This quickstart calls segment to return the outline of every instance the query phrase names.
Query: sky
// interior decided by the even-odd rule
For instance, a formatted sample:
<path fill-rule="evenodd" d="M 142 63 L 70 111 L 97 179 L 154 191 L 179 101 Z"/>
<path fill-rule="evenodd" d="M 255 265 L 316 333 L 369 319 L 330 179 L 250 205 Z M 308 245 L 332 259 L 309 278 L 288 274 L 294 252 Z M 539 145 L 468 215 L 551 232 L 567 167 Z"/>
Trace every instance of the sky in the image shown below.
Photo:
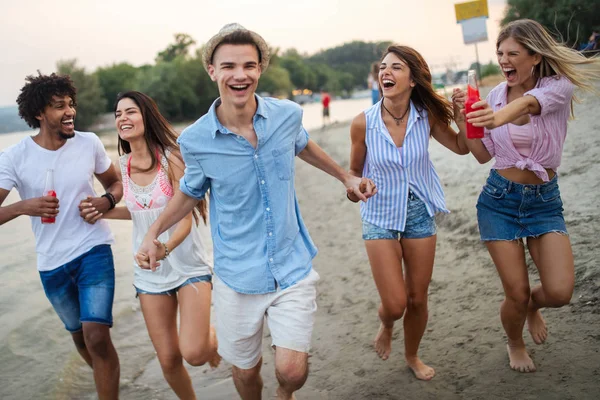
<path fill-rule="evenodd" d="M 449 64 L 461 69 L 467 68 L 475 59 L 475 45 L 464 45 L 461 28 L 456 22 L 454 4 L 457 0 L 223 0 L 209 2 L 196 0 L 87 0 L 67 1 L 22 0 L 18 1 L 3 1 L 0 12 L 0 106 L 13 105 L 26 76 L 40 71 L 46 74 L 54 72 L 57 61 L 74 58 L 91 73 L 98 67 L 126 61 L 136 66 L 154 62 L 157 53 L 173 42 L 174 33 L 188 33 L 201 45 L 227 23 L 237 22 L 261 35 L 271 46 L 283 49 L 295 48 L 302 53 L 310 54 L 354 40 L 371 41 L 389 40 L 414 47 L 424 56 L 433 71 L 442 72 Z M 480 62 L 485 63 L 495 59 L 494 43 L 506 5 L 506 0 L 488 0 L 489 17 L 487 21 L 488 41 L 478 44 Z"/>

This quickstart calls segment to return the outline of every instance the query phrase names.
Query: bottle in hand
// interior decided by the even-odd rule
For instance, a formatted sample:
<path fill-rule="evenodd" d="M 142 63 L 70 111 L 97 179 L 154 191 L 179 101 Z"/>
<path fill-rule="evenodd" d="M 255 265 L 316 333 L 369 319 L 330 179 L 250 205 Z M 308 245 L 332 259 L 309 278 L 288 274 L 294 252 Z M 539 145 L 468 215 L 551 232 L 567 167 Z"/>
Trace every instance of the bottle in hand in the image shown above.
<path fill-rule="evenodd" d="M 466 114 L 467 114 L 473 111 L 472 105 L 477 102 L 480 101 L 480 97 L 478 88 L 476 72 L 475 70 L 469 70 L 468 73 L 467 99 L 465 105 L 466 110 Z M 471 124 L 467 122 L 466 124 L 467 132 L 467 138 L 472 139 L 479 139 L 484 137 L 484 127 L 476 127 Z"/>
<path fill-rule="evenodd" d="M 48 169 L 46 173 L 46 178 L 44 191 L 43 195 L 48 196 L 57 197 L 54 188 L 53 169 Z M 42 224 L 51 224 L 55 223 L 56 217 L 41 217 Z"/>

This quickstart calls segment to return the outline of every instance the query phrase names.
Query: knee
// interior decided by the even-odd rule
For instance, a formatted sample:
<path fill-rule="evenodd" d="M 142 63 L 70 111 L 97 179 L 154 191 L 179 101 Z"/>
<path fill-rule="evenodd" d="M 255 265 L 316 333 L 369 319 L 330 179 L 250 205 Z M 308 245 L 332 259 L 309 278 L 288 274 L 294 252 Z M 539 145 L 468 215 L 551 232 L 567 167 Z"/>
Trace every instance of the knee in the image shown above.
<path fill-rule="evenodd" d="M 383 311 L 384 316 L 395 321 L 401 319 L 405 312 L 407 304 L 407 299 L 398 299 L 393 302 L 388 302 L 380 308 L 380 312 Z"/>
<path fill-rule="evenodd" d="M 210 357 L 210 353 L 206 349 L 202 348 L 200 349 L 196 349 L 188 350 L 182 349 L 182 355 L 185 360 L 189 364 L 193 366 L 199 366 L 203 365 L 209 361 Z"/>
<path fill-rule="evenodd" d="M 306 380 L 308 375 L 308 365 L 305 363 L 289 362 L 277 365 L 276 370 L 276 374 L 279 381 L 282 386 L 299 388 L 302 387 Z"/>
<path fill-rule="evenodd" d="M 75 345 L 77 349 L 82 350 L 86 349 L 85 339 L 83 335 L 83 332 L 80 331 L 73 334 L 72 333 L 72 338 Z"/>
<path fill-rule="evenodd" d="M 412 310 L 417 310 L 419 311 L 428 309 L 427 308 L 427 294 L 415 293 L 410 293 L 408 294 L 407 303 L 407 307 L 411 309 Z"/>
<path fill-rule="evenodd" d="M 565 305 L 569 304 L 572 296 L 573 290 L 572 288 L 560 288 L 548 290 L 544 289 L 547 305 L 550 307 L 561 307 Z"/>
<path fill-rule="evenodd" d="M 170 354 L 166 355 L 162 354 L 164 355 L 159 355 L 159 359 L 160 365 L 164 375 L 169 375 L 177 372 L 181 368 L 183 364 L 181 355 L 177 354 Z"/>
<path fill-rule="evenodd" d="M 84 332 L 84 346 L 87 348 L 91 355 L 100 357 L 101 358 L 107 358 L 109 354 L 110 342 L 110 337 L 108 329 L 90 329 Z"/>
<path fill-rule="evenodd" d="M 260 375 L 260 363 L 259 366 L 249 369 L 242 369 L 234 366 L 232 370 L 233 376 L 234 374 L 234 379 L 240 382 L 244 385 L 250 385 L 254 383 L 259 379 Z"/>
<path fill-rule="evenodd" d="M 512 288 L 506 291 L 506 300 L 512 303 L 516 306 L 526 308 L 529 304 L 531 293 L 529 286 L 524 286 L 517 288 Z"/>

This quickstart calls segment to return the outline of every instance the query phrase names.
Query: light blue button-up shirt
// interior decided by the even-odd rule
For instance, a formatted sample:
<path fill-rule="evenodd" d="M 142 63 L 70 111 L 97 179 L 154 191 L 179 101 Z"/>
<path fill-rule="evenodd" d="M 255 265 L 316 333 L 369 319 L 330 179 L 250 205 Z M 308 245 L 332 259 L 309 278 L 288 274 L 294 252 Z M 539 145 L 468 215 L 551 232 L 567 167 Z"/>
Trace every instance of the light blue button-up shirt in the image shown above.
<path fill-rule="evenodd" d="M 302 109 L 291 101 L 257 97 L 258 107 L 253 119 L 253 126 L 259 141 L 255 150 L 245 138 L 230 131 L 219 122 L 216 111 L 221 99 L 215 101 L 206 115 L 184 130 L 178 140 L 186 167 L 184 175 L 180 182 L 180 190 L 188 196 L 201 200 L 209 189 L 211 229 L 214 249 L 214 272 L 228 286 L 237 292 L 247 294 L 263 294 L 290 287 L 308 275 L 312 267 L 312 260 L 317 252 L 301 217 L 294 186 L 295 156 L 304 149 L 308 142 L 308 134 L 302 125 Z"/>

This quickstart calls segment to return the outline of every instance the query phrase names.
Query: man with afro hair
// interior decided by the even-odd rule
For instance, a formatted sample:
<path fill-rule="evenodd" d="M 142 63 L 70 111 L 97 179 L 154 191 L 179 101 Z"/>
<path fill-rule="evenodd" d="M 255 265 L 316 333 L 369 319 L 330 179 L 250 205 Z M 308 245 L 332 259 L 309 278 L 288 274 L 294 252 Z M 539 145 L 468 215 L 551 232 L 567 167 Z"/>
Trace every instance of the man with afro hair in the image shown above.
<path fill-rule="evenodd" d="M 113 237 L 106 222 L 98 219 L 100 215 L 112 208 L 122 197 L 123 188 L 115 168 L 95 133 L 75 131 L 74 125 L 76 114 L 76 90 L 70 77 L 55 74 L 45 75 L 38 72 L 38 76 L 29 76 L 17 99 L 19 114 L 37 133 L 0 152 L 0 226 L 22 214 L 30 217 L 36 242 L 37 264 L 45 294 L 66 328 L 71 334 L 77 350 L 83 359 L 92 367 L 99 399 L 118 399 L 119 361 L 110 337 L 115 275 L 111 246 Z M 79 204 L 82 199 L 88 199 L 99 212 L 86 220 L 80 215 Z M 53 171 L 55 196 L 44 194 L 46 177 L 49 170 Z M 22 200 L 9 205 L 2 204 L 14 187 Z M 94 175 L 107 192 L 97 197 L 93 187 Z M 43 223 L 42 219 L 53 218 L 55 223 Z"/>

